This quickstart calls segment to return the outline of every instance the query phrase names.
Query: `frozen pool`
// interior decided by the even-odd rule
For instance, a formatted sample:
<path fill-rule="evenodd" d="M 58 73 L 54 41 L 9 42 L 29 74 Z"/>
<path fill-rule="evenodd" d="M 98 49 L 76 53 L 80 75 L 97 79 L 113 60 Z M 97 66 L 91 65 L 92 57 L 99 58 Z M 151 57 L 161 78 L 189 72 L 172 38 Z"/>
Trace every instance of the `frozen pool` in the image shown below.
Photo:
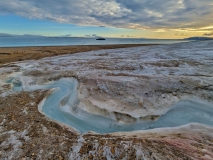
<path fill-rule="evenodd" d="M 72 78 L 63 78 L 58 81 L 50 84 L 46 84 L 41 86 L 32 86 L 29 90 L 43 89 L 47 89 L 56 88 L 55 92 L 48 97 L 43 104 L 42 109 L 45 115 L 52 119 L 68 125 L 76 129 L 82 133 L 93 131 L 99 133 L 106 133 L 122 131 L 127 131 L 144 130 L 156 128 L 169 127 L 174 127 L 194 122 L 199 123 L 205 124 L 213 126 L 213 104 L 208 103 L 197 100 L 187 100 L 179 102 L 174 105 L 170 109 L 166 114 L 161 116 L 158 120 L 149 122 L 140 122 L 133 124 L 121 124 L 116 121 L 109 118 L 104 117 L 88 113 L 78 108 L 77 106 L 79 102 L 77 95 L 77 89 L 78 83 L 76 79 Z M 17 83 L 19 81 L 11 80 L 14 85 L 14 91 L 21 91 L 22 89 L 21 83 Z"/>

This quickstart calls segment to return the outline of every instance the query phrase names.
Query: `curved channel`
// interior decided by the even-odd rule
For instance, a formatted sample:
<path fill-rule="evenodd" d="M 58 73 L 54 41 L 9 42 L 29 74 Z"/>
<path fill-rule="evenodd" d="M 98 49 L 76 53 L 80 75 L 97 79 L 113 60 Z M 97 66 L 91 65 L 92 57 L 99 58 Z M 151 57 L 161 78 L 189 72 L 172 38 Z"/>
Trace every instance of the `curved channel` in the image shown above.
<path fill-rule="evenodd" d="M 63 78 L 58 81 L 53 83 L 29 88 L 29 90 L 44 89 L 49 89 L 56 88 L 56 91 L 49 96 L 45 101 L 42 107 L 42 110 L 46 116 L 54 120 L 68 125 L 78 130 L 79 132 L 84 133 L 89 131 L 93 131 L 99 133 L 109 133 L 123 131 L 148 130 L 149 129 L 167 127 L 174 127 L 183 125 L 194 122 L 213 126 L 213 105 L 209 103 L 196 100 L 187 100 L 179 102 L 174 105 L 170 109 L 166 114 L 161 116 L 158 120 L 150 122 L 140 122 L 133 124 L 121 124 L 116 121 L 109 118 L 104 117 L 88 113 L 78 108 L 77 106 L 79 103 L 77 92 L 78 81 L 73 78 Z M 19 84 L 13 80 L 14 86 L 14 90 L 17 91 L 23 90 L 21 88 L 21 84 Z"/>

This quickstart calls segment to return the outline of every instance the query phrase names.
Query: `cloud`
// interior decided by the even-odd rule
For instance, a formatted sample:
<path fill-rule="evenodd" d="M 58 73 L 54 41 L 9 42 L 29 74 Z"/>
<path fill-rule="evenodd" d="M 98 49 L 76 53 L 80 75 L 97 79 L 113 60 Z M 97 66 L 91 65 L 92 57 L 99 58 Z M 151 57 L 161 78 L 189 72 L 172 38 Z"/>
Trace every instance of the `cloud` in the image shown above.
<path fill-rule="evenodd" d="M 65 35 L 61 35 L 58 37 L 72 37 L 72 34 L 66 34 Z"/>
<path fill-rule="evenodd" d="M 208 27 L 213 26 L 212 16 L 213 18 L 213 1 L 211 0 L 148 0 L 77 0 L 59 0 L 55 1 L 49 0 L 1 0 L 0 3 L 0 14 L 14 14 L 25 17 L 59 22 L 62 23 L 68 23 L 80 25 L 93 26 L 102 26 L 137 29 L 147 29 L 155 31 L 171 30 L 192 31 L 198 31 L 202 29 L 209 31 Z"/>
<path fill-rule="evenodd" d="M 174 35 L 179 36 L 185 37 L 189 35 L 185 35 L 184 33 L 177 33 Z"/>
<path fill-rule="evenodd" d="M 121 35 L 122 38 L 134 38 L 134 36 L 126 35 Z"/>
<path fill-rule="evenodd" d="M 213 36 L 213 32 L 209 32 L 211 33 L 204 33 L 203 36 Z"/>
<path fill-rule="evenodd" d="M 85 35 L 85 37 L 92 38 L 93 38 L 102 37 L 96 34 L 87 34 L 89 35 Z"/>

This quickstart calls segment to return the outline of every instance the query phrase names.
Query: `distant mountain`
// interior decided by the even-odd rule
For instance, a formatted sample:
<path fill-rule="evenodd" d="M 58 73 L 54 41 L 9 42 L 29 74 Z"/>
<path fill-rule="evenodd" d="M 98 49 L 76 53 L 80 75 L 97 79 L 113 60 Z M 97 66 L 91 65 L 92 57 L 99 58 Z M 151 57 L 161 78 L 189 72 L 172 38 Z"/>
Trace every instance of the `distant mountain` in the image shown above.
<path fill-rule="evenodd" d="M 42 35 L 38 35 L 28 34 L 17 35 L 15 34 L 1 33 L 0 32 L 0 37 L 44 37 Z"/>
<path fill-rule="evenodd" d="M 188 38 L 184 38 L 187 40 L 193 40 L 198 41 L 209 40 L 213 40 L 213 38 L 207 37 L 190 37 Z"/>
<path fill-rule="evenodd" d="M 13 35 L 5 33 L 0 33 L 0 37 L 11 37 Z"/>

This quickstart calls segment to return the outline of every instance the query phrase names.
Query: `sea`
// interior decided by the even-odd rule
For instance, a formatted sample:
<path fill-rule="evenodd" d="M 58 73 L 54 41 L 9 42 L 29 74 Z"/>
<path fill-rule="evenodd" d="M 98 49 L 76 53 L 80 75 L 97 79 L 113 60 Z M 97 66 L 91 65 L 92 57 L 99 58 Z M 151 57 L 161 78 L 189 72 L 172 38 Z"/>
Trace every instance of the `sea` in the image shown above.
<path fill-rule="evenodd" d="M 168 44 L 185 42 L 189 42 L 189 40 L 169 39 L 155 39 L 135 38 L 107 38 L 104 40 L 96 40 L 96 38 L 88 38 L 68 37 L 50 37 L 32 36 L 9 36 L 5 37 L 0 37 L 0 47 L 15 47 L 34 46 L 59 46 L 78 45 L 103 45 L 122 44 Z"/>

